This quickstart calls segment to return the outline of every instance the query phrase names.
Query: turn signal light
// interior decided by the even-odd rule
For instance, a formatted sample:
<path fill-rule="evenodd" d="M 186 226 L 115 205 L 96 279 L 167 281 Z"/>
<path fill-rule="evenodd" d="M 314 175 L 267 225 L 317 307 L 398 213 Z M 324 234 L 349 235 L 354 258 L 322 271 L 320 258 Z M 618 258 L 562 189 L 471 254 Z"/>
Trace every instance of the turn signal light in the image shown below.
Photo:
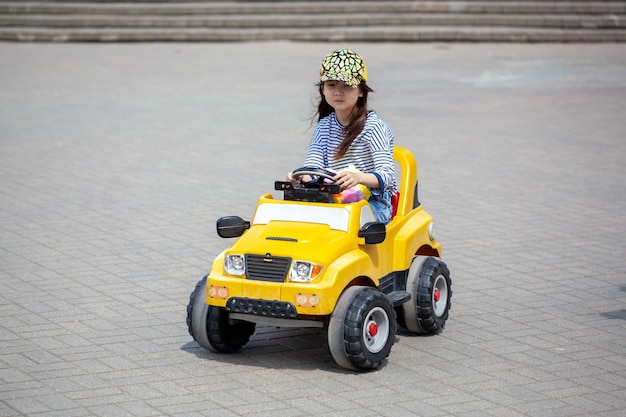
<path fill-rule="evenodd" d="M 208 295 L 210 298 L 223 299 L 228 299 L 229 297 L 229 291 L 227 287 L 221 286 L 212 286 L 214 285 L 210 286 L 208 291 Z"/>

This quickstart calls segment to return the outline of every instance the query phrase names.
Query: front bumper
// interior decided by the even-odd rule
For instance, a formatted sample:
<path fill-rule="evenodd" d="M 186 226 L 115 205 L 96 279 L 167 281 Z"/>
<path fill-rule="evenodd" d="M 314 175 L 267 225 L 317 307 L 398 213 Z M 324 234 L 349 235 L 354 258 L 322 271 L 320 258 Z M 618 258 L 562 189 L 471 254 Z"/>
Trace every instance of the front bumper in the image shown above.
<path fill-rule="evenodd" d="M 236 297 L 232 297 L 227 300 L 225 307 L 225 310 L 230 313 L 240 313 L 257 315 L 267 317 L 293 319 L 297 318 L 297 311 L 295 305 L 289 302 L 273 301 Z"/>

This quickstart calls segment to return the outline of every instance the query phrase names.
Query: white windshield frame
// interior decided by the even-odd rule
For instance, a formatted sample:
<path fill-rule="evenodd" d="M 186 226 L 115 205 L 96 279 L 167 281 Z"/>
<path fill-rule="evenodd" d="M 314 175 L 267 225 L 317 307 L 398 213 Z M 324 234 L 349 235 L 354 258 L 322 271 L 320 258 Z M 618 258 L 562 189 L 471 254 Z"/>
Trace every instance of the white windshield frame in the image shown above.
<path fill-rule="evenodd" d="M 322 224 L 328 225 L 332 229 L 348 232 L 350 220 L 350 211 L 344 207 L 322 206 L 294 204 L 281 204 L 263 203 L 258 206 L 252 221 L 252 225 L 263 224 L 267 224 L 271 221 L 283 221 Z"/>

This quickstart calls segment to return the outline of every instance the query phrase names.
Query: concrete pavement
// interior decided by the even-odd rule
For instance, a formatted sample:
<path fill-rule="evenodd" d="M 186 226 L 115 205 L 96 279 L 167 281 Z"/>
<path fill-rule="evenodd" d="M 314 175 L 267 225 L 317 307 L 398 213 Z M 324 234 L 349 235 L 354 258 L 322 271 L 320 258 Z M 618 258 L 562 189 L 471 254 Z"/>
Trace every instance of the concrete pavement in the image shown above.
<path fill-rule="evenodd" d="M 379 44 L 275 43 L 224 44 L 0 44 L 0 416 L 9 416 L 449 416 L 581 416 L 624 417 L 626 408 L 626 117 L 626 45 Z M 197 280 L 209 271 L 213 257 L 229 244 L 215 235 L 215 219 L 233 213 L 249 218 L 259 195 L 272 190 L 273 181 L 302 162 L 312 131 L 309 127 L 318 65 L 324 54 L 339 46 L 349 46 L 365 56 L 374 90 L 370 103 L 395 131 L 397 143 L 413 150 L 420 165 L 420 201 L 434 217 L 453 280 L 452 310 L 444 333 L 429 338 L 399 334 L 386 366 L 375 372 L 356 374 L 338 369 L 326 355 L 320 331 L 261 327 L 240 353 L 222 356 L 199 349 L 186 331 L 185 306 Z"/>

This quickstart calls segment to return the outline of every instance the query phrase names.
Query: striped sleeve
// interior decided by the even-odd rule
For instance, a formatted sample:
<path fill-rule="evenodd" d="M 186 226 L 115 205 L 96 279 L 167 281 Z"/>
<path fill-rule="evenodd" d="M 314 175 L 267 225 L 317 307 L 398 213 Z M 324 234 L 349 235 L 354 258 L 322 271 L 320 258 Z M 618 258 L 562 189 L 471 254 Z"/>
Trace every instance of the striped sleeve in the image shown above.
<path fill-rule="evenodd" d="M 371 157 L 368 171 L 377 176 L 381 185 L 380 189 L 372 191 L 381 193 L 385 191 L 391 191 L 393 194 L 397 189 L 397 185 L 395 175 L 395 167 L 393 159 L 394 136 L 391 130 L 373 111 L 369 116 L 362 134 L 363 139 L 367 143 Z"/>

